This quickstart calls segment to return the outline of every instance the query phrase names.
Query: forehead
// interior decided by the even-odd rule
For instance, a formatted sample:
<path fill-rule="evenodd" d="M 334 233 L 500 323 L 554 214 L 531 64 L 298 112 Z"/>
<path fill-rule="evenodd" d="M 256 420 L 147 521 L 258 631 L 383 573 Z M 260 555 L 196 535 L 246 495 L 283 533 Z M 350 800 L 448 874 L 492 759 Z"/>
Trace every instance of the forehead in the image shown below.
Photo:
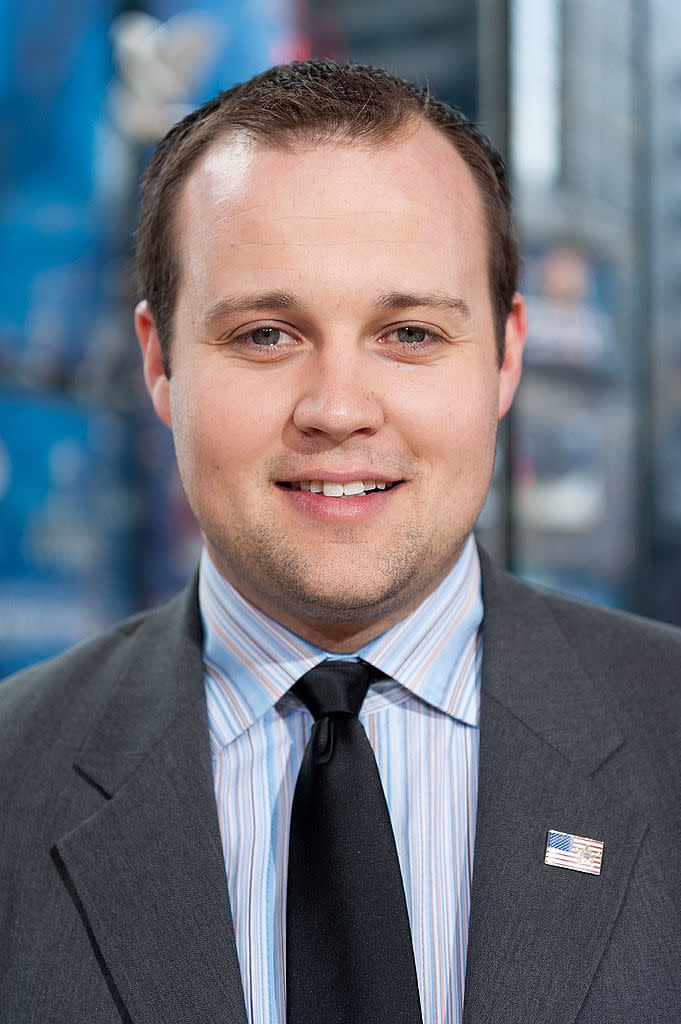
<path fill-rule="evenodd" d="M 429 124 L 420 124 L 382 143 L 330 142 L 275 148 L 256 143 L 243 135 L 217 140 L 204 154 L 186 181 L 178 209 L 177 233 L 181 278 L 192 280 L 192 287 L 213 274 L 217 265 L 240 271 L 245 268 L 262 276 L 273 270 L 284 273 L 298 266 L 308 272 L 317 252 L 328 275 L 346 263 L 379 259 L 389 272 L 391 262 L 411 265 L 415 274 L 422 263 L 424 277 L 436 265 L 455 262 L 479 276 L 487 261 L 483 204 L 469 168 L 447 137 Z"/>
<path fill-rule="evenodd" d="M 314 207 L 326 206 L 331 211 L 354 213 L 360 196 L 382 198 L 385 202 L 411 209 L 417 217 L 443 202 L 463 214 L 482 215 L 482 202 L 469 168 L 447 136 L 429 123 L 406 126 L 400 133 L 381 142 L 346 141 L 313 143 L 307 142 L 293 143 L 285 148 L 264 145 L 241 133 L 218 139 L 206 151 L 188 176 L 180 201 L 180 215 L 196 215 L 202 209 L 239 214 L 238 204 L 251 202 L 254 213 L 258 203 L 276 202 L 279 197 L 291 206 L 291 212 L 314 213 Z M 304 181 L 314 184 L 312 190 L 303 190 L 298 185 Z"/>

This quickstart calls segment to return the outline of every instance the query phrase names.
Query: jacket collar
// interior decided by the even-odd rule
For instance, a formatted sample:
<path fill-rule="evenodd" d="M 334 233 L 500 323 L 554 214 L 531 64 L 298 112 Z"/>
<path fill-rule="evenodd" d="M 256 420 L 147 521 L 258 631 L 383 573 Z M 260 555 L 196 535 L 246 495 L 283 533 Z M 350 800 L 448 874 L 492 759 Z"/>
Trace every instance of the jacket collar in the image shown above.
<path fill-rule="evenodd" d="M 566 638 L 541 592 L 496 569 L 486 554 L 481 552 L 485 614 L 484 624 L 483 685 L 486 694 L 540 736 L 568 760 L 588 774 L 593 773 L 623 742 L 622 733 L 602 701 L 597 684 L 583 670 L 578 653 Z"/>

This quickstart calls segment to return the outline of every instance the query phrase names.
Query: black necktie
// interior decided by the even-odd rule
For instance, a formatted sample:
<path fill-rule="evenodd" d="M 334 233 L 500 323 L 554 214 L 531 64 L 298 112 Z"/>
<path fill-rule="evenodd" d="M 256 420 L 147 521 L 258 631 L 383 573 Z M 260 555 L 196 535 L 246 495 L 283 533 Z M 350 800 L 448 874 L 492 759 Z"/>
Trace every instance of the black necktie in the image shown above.
<path fill-rule="evenodd" d="M 358 714 L 374 671 L 367 663 L 327 660 L 308 672 L 292 688 L 316 719 L 299 773 L 292 806 L 287 897 L 287 1024 L 421 1024 L 419 994 L 406 903 L 393 832 L 375 758 Z"/>

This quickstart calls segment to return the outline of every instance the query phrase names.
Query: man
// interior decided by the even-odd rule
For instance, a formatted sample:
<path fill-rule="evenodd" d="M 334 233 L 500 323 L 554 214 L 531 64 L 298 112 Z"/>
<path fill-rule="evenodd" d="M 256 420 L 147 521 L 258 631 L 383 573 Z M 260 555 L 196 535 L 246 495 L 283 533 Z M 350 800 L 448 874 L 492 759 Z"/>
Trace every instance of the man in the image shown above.
<path fill-rule="evenodd" d="M 216 98 L 172 129 L 146 171 L 137 259 L 144 296 L 135 315 L 147 386 L 157 413 L 173 432 L 180 473 L 205 541 L 198 582 L 173 602 L 12 680 L 0 689 L 3 812 L 0 1019 L 4 1022 L 262 1022 L 390 1019 L 431 1022 L 678 1021 L 681 1015 L 679 885 L 681 639 L 678 632 L 536 591 L 494 570 L 471 535 L 491 480 L 498 420 L 508 411 L 520 377 L 526 311 L 516 288 L 518 261 L 503 163 L 473 126 L 425 93 L 378 71 L 321 61 L 275 69 Z M 339 787 L 349 831 L 375 764 L 391 820 L 352 834 L 365 868 L 342 881 L 337 938 L 306 951 L 297 928 L 328 907 L 336 869 L 314 881 L 330 847 L 324 800 L 300 833 L 300 793 L 320 766 L 343 757 L 350 732 L 366 756 L 359 782 Z M 329 659 L 372 680 L 360 712 L 309 713 L 300 679 Z M 334 964 L 344 956 L 343 989 L 362 983 L 369 1010 L 327 1010 L 332 997 L 322 983 L 297 1007 L 292 992 Z M 393 970 L 392 952 L 367 980 L 365 959 L 380 959 L 393 931 L 407 927 L 407 965 Z M 352 894 L 374 867 L 371 843 L 380 834 L 392 848 L 358 907 Z M 383 894 L 397 858 L 400 893 Z M 345 910 L 366 923 L 346 933 Z M 317 837 L 315 850 L 305 850 L 305 827 Z"/>

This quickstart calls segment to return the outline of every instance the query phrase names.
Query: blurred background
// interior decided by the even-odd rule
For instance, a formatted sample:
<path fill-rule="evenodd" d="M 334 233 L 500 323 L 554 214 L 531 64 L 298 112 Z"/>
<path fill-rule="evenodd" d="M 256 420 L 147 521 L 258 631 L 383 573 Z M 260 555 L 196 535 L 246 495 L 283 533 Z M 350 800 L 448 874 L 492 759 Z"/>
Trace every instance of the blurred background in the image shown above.
<path fill-rule="evenodd" d="M 525 577 L 590 599 L 681 624 L 681 4 L 676 0 L 361 0 L 155 0 L 130 6 L 103 0 L 0 0 L 0 267 L 0 676 L 68 646 L 134 610 L 163 600 L 185 583 L 196 563 L 199 536 L 175 473 L 169 433 L 154 420 L 143 386 L 132 322 L 134 295 L 131 254 L 139 175 L 155 140 L 183 113 L 215 92 L 274 64 L 309 56 L 330 56 L 377 64 L 422 83 L 478 121 L 509 161 L 514 184 L 531 323 L 524 380 L 512 418 L 505 425 L 492 490 L 477 531 L 495 559 Z"/>

